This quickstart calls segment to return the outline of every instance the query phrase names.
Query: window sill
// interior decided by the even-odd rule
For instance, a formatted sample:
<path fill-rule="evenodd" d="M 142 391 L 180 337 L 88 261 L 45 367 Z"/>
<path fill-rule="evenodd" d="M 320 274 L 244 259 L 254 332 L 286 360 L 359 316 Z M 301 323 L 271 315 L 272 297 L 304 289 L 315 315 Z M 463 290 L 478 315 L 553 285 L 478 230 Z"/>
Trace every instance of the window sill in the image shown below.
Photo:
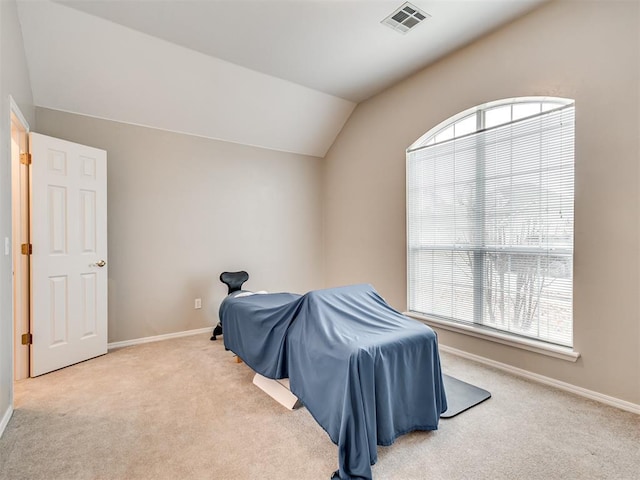
<path fill-rule="evenodd" d="M 576 362 L 580 355 L 580 353 L 573 350 L 572 348 L 555 345 L 536 340 L 517 337 L 484 328 L 481 326 L 468 325 L 460 323 L 431 318 L 414 312 L 404 312 L 405 315 L 421 321 L 430 326 L 439 328 L 514 347 L 553 357 L 572 362 Z"/>

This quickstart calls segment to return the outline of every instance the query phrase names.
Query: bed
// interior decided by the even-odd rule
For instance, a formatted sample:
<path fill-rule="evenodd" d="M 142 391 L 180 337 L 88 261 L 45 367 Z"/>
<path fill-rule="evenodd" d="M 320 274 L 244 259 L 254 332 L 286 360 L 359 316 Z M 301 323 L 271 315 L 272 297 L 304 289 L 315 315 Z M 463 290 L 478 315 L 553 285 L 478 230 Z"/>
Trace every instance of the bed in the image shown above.
<path fill-rule="evenodd" d="M 386 303 L 371 285 L 364 284 L 312 291 L 304 295 L 288 293 L 254 294 L 241 289 L 236 283 L 221 304 L 219 311 L 225 347 L 236 354 L 257 373 L 272 379 L 289 378 L 289 387 L 338 447 L 338 469 L 331 477 L 343 480 L 372 478 L 371 466 L 377 461 L 377 445 L 390 445 L 401 435 L 416 430 L 437 430 L 441 413 L 447 409 L 436 336 L 431 328 L 399 313 Z"/>

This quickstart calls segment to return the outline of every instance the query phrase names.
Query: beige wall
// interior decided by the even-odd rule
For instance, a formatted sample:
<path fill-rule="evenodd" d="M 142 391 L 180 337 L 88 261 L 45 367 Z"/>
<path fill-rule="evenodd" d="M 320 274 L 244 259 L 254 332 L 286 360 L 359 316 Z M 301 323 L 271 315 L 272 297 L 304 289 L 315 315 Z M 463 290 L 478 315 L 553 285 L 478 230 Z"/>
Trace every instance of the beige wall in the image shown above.
<path fill-rule="evenodd" d="M 358 106 L 325 159 L 325 254 L 326 284 L 333 285 L 369 281 L 397 308 L 406 309 L 405 196 L 405 148 L 431 128 L 459 111 L 493 100 L 518 96 L 545 95 L 576 99 L 576 160 L 574 316 L 575 348 L 583 355 L 576 364 L 446 331 L 439 331 L 440 343 L 640 405 L 639 227 L 640 93 L 640 15 L 638 2 L 554 1 L 450 56 Z"/>
<path fill-rule="evenodd" d="M 9 94 L 13 97 L 28 122 L 33 125 L 34 117 L 33 100 L 20 27 L 15 1 L 3 0 L 0 3 L 0 243 L 4 246 L 4 238 L 11 238 L 11 200 L 10 109 Z M 13 344 L 12 283 L 12 257 L 0 251 L 0 422 L 11 405 L 13 394 L 13 365 L 12 360 Z"/>
<path fill-rule="evenodd" d="M 109 341 L 114 342 L 211 326 L 218 322 L 217 309 L 227 290 L 217 277 L 224 270 L 247 270 L 251 277 L 246 287 L 257 290 L 304 292 L 322 286 L 321 181 L 321 159 L 279 152 L 37 108 L 37 130 L 41 133 L 108 150 Z M 202 310 L 194 310 L 195 297 L 202 298 Z"/>

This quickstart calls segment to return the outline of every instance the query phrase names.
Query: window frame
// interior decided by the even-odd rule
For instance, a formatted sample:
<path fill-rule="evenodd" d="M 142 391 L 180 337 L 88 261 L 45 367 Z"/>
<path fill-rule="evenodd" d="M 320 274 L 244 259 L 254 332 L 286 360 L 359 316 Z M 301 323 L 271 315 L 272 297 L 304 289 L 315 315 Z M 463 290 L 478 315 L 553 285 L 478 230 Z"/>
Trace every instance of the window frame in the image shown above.
<path fill-rule="evenodd" d="M 476 135 L 487 130 L 507 125 L 524 119 L 576 104 L 574 100 L 554 97 L 517 97 L 486 103 L 463 111 L 443 121 L 425 133 L 407 149 L 407 160 L 408 162 L 410 153 L 425 147 L 449 141 L 469 135 Z M 571 345 L 558 344 L 551 341 L 484 325 L 483 319 L 484 299 L 474 299 L 473 323 L 463 320 L 444 318 L 431 314 L 425 314 L 413 311 L 405 312 L 410 316 L 446 329 L 478 337 L 491 339 L 500 343 L 518 347 L 572 361 L 576 361 L 579 356 L 573 349 L 573 307 L 571 315 L 572 328 L 571 335 Z M 495 111 L 509 107 L 509 121 L 487 125 L 487 112 Z M 538 104 L 538 111 L 528 115 L 519 115 L 514 118 L 514 111 L 519 105 Z M 484 245 L 480 247 L 474 246 L 459 249 L 472 251 L 474 256 L 495 252 L 495 248 Z M 413 294 L 411 276 L 412 266 L 407 264 L 407 305 L 411 307 Z M 467 128 L 462 134 L 456 135 L 456 127 L 464 122 L 471 123 L 469 118 L 475 118 L 475 130 L 471 131 Z M 409 237 L 410 222 L 407 218 L 407 260 L 411 260 Z M 541 247 L 528 249 L 531 254 L 546 252 L 548 248 Z M 522 252 L 519 248 L 504 248 L 503 253 L 513 253 Z M 409 191 L 407 187 L 407 207 L 409 204 Z M 573 248 L 568 252 L 573 260 Z M 446 251 L 457 251 L 454 247 Z M 479 284 L 483 285 L 484 280 L 481 279 Z M 526 111 L 526 107 L 519 109 Z M 475 259 L 474 266 L 479 259 Z"/>

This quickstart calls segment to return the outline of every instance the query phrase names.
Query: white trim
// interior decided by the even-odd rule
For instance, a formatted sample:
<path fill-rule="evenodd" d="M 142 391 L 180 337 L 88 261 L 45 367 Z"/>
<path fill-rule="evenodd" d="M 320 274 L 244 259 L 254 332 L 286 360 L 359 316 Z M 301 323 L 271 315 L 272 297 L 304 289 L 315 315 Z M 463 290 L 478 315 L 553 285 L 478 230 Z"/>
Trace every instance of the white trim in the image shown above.
<path fill-rule="evenodd" d="M 12 112 L 18 119 L 27 132 L 30 132 L 30 128 L 29 124 L 24 116 L 21 111 L 19 107 L 11 95 L 9 95 L 10 111 L 10 116 Z"/>
<path fill-rule="evenodd" d="M 153 336 L 146 337 L 135 339 L 116 342 L 108 343 L 108 350 L 141 344 L 155 342 L 169 339 L 195 335 L 207 332 L 212 332 L 214 327 L 214 326 L 197 329 L 172 333 Z"/>
<path fill-rule="evenodd" d="M 554 387 L 564 391 L 636 414 L 640 414 L 640 405 L 603 394 L 535 373 L 473 354 L 445 345 L 439 344 L 439 350 L 448 353 L 474 361 L 539 383 Z"/>
<path fill-rule="evenodd" d="M 5 413 L 0 422 L 0 437 L 2 437 L 6 427 L 8 424 L 11 418 L 13 413 L 13 409 L 12 405 L 9 405 L 6 410 Z"/>
<path fill-rule="evenodd" d="M 514 336 L 507 333 L 503 333 L 485 328 L 481 326 L 448 321 L 431 318 L 425 316 L 414 312 L 404 312 L 405 315 L 423 322 L 432 327 L 440 328 L 451 331 L 518 348 L 553 357 L 572 362 L 576 362 L 581 354 L 569 347 L 565 347 L 527 338 Z"/>

